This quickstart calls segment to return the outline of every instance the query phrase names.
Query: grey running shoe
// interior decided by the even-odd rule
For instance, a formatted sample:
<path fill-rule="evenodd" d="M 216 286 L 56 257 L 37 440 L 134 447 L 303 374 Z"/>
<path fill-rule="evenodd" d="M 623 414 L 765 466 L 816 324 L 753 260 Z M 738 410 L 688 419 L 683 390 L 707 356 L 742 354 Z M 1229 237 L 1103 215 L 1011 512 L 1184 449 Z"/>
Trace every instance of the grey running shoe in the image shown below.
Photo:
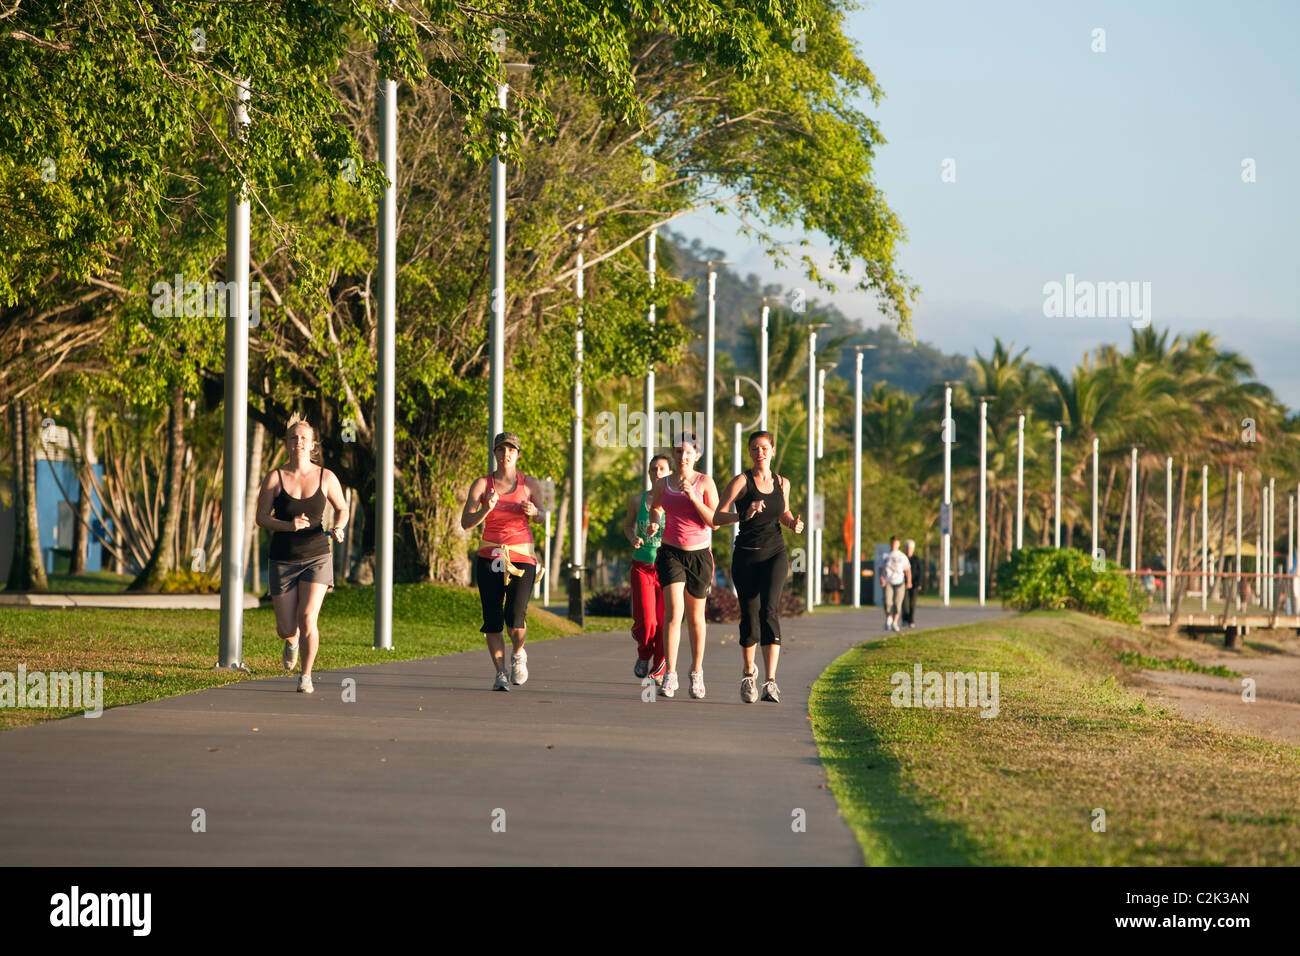
<path fill-rule="evenodd" d="M 650 660 L 646 659 L 642 659 L 638 658 L 634 667 L 634 673 L 637 678 L 645 678 L 649 671 Z"/>
<path fill-rule="evenodd" d="M 670 672 L 665 675 L 662 683 L 659 689 L 660 696 L 672 698 L 678 689 L 678 679 L 675 672 Z"/>
<path fill-rule="evenodd" d="M 504 691 L 508 692 L 510 689 L 510 682 L 506 670 L 497 671 L 497 674 L 492 689 L 494 691 Z"/>
<path fill-rule="evenodd" d="M 528 679 L 529 675 L 527 667 L 527 654 L 526 650 L 522 649 L 516 654 L 512 655 L 511 660 L 511 681 L 517 685 L 523 685 Z"/>
<path fill-rule="evenodd" d="M 299 642 L 284 640 L 284 646 L 282 654 L 282 661 L 285 670 L 292 671 L 298 662 L 299 652 Z"/>
<path fill-rule="evenodd" d="M 758 697 L 758 692 L 755 674 L 748 674 L 742 676 L 740 691 L 741 698 L 743 702 L 751 703 L 757 701 Z"/>
<path fill-rule="evenodd" d="M 690 685 L 689 692 L 691 697 L 697 699 L 701 699 L 705 697 L 705 688 L 702 676 L 702 671 L 692 671 L 690 674 Z"/>
<path fill-rule="evenodd" d="M 314 688 L 312 678 L 308 675 L 301 675 L 298 680 L 297 692 L 308 694 L 314 693 Z"/>
<path fill-rule="evenodd" d="M 774 680 L 768 679 L 763 686 L 762 697 L 763 701 L 780 702 L 780 691 L 778 686 Z"/>

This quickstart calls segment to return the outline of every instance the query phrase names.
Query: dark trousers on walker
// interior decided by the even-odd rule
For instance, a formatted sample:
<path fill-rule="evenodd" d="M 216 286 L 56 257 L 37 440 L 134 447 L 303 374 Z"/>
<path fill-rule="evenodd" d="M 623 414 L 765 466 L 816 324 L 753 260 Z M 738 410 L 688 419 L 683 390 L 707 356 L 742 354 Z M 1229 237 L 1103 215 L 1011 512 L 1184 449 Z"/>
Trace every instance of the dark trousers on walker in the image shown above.
<path fill-rule="evenodd" d="M 914 612 L 916 593 L 916 587 L 906 589 L 904 595 L 902 603 L 902 615 L 901 619 L 903 624 L 910 625 L 914 624 Z"/>

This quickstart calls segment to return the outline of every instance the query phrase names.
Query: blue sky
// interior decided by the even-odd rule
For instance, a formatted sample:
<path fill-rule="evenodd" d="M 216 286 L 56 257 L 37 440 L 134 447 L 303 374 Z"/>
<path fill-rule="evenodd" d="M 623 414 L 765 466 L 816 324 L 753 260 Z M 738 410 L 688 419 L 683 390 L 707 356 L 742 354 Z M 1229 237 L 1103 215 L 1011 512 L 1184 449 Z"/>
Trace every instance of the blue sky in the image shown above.
<path fill-rule="evenodd" d="M 1293 408 L 1300 408 L 1300 109 L 1299 2 L 1013 2 L 969 3 L 944 0 L 882 0 L 848 15 L 846 29 L 887 95 L 879 107 L 861 103 L 888 141 L 877 153 L 874 179 L 909 232 L 898 263 L 922 291 L 914 311 L 915 336 L 954 353 L 989 352 L 995 335 L 1029 349 L 1033 360 L 1069 368 L 1099 343 L 1128 341 L 1128 319 L 1045 318 L 1043 285 L 1051 281 L 1150 282 L 1153 325 L 1182 334 L 1206 329 L 1253 362 L 1258 376 Z M 725 250 L 738 272 L 792 285 L 806 284 L 794 267 L 775 269 L 761 250 L 737 235 L 735 219 L 706 211 L 676 221 L 674 229 Z M 883 320 L 868 294 L 818 294 L 873 327 Z M 956 182 L 941 181 L 942 163 L 955 159 Z M 1256 182 L 1242 182 L 1242 161 L 1254 159 Z M 829 244 L 823 235 L 810 234 L 822 262 Z M 1105 52 L 1093 52 L 1095 28 L 1105 30 Z M 787 242 L 804 236 L 780 232 Z"/>

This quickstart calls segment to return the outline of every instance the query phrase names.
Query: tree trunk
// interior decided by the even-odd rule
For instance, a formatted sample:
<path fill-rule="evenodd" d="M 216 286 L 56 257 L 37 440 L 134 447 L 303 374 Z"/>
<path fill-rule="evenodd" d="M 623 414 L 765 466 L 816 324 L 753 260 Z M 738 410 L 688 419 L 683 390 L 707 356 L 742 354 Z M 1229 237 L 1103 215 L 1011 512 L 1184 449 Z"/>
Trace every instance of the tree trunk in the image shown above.
<path fill-rule="evenodd" d="M 1106 516 L 1108 512 L 1109 498 L 1112 490 L 1117 468 L 1116 464 L 1112 462 L 1109 467 L 1104 494 L 1099 505 L 1098 514 L 1099 527 L 1098 532 L 1099 547 L 1104 547 L 1104 537 L 1103 533 L 1105 525 Z"/>
<path fill-rule="evenodd" d="M 1171 607 L 1176 615 L 1190 578 L 1174 576 L 1176 569 L 1180 566 L 1177 560 L 1182 544 L 1183 518 L 1186 501 L 1186 489 L 1188 469 L 1188 462 L 1185 457 L 1181 465 L 1175 509 L 1171 517 L 1174 523 L 1173 528 L 1174 540 L 1170 554 L 1166 556 L 1166 567 L 1168 574 L 1166 581 L 1166 588 L 1172 587 L 1171 596 Z M 1190 569 L 1190 561 L 1186 566 Z"/>
<path fill-rule="evenodd" d="M 1117 543 L 1115 551 L 1116 557 L 1116 562 L 1120 567 L 1124 567 L 1124 546 L 1126 525 L 1129 519 L 1130 502 L 1134 477 L 1133 471 L 1130 467 L 1123 498 L 1121 502 L 1119 527 L 1117 537 Z"/>
<path fill-rule="evenodd" d="M 1220 539 L 1217 566 L 1219 583 L 1221 584 L 1223 597 L 1226 603 L 1230 601 L 1230 595 L 1227 589 L 1228 578 L 1222 573 L 1226 558 L 1226 535 L 1229 517 L 1229 505 L 1231 466 L 1226 466 L 1225 470 Z M 1230 608 L 1230 604 L 1225 604 L 1225 611 Z"/>
<path fill-rule="evenodd" d="M 96 461 L 94 446 L 95 407 L 88 404 L 83 413 L 81 433 L 81 450 L 78 473 L 79 481 L 79 496 L 77 506 L 77 517 L 74 525 L 70 574 L 82 574 L 86 572 L 87 549 L 91 511 L 92 484 L 89 473 Z"/>
<path fill-rule="evenodd" d="M 184 451 L 184 393 L 179 385 L 172 385 L 171 390 L 171 407 L 169 417 L 169 433 L 167 474 L 161 477 L 166 482 L 165 487 L 162 518 L 159 524 L 160 531 L 148 562 L 128 588 L 129 591 L 159 592 L 165 578 L 174 568 L 171 558 L 180 518 L 179 492 L 182 482 Z"/>
<path fill-rule="evenodd" d="M 255 594 L 259 593 L 260 581 L 260 568 L 256 568 L 254 576 L 250 577 L 248 571 L 251 566 L 256 566 L 259 540 L 256 518 L 256 510 L 260 487 L 263 479 L 261 474 L 264 439 L 266 430 L 257 420 L 253 420 L 251 445 L 249 453 L 246 488 L 245 515 L 246 523 L 242 553 L 245 572 L 245 588 Z M 250 554 L 254 555 L 250 561 Z"/>
<path fill-rule="evenodd" d="M 19 399 L 13 402 L 13 431 L 15 456 L 14 479 L 14 511 L 15 519 L 13 559 L 8 584 L 8 590 L 48 592 L 48 582 L 40 555 L 38 518 L 36 496 L 36 477 L 35 443 L 31 440 L 30 425 L 34 417 L 28 401 Z"/>
<path fill-rule="evenodd" d="M 1150 484 L 1150 472 L 1140 480 L 1138 492 L 1137 525 L 1137 544 L 1136 563 L 1140 569 L 1143 564 L 1143 556 L 1144 540 L 1143 536 L 1146 513 L 1147 492 Z"/>

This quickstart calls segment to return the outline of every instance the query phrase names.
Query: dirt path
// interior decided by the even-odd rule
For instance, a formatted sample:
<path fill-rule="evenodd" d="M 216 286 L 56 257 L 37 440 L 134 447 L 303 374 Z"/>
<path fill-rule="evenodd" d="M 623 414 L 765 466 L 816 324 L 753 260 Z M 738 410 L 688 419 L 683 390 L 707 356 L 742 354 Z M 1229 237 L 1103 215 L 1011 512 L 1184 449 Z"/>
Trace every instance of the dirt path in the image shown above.
<path fill-rule="evenodd" d="M 1220 646 L 1180 638 L 1176 641 L 1178 654 L 1209 666 L 1222 665 L 1241 674 L 1243 678 L 1223 678 L 1203 674 L 1172 671 L 1142 670 L 1140 685 L 1190 719 L 1207 720 L 1247 732 L 1300 745 L 1300 640 L 1291 636 L 1284 638 L 1271 637 L 1260 641 L 1249 640 L 1247 653 L 1226 651 Z M 1245 677 L 1254 679 L 1254 700 L 1242 699 L 1246 688 Z"/>

